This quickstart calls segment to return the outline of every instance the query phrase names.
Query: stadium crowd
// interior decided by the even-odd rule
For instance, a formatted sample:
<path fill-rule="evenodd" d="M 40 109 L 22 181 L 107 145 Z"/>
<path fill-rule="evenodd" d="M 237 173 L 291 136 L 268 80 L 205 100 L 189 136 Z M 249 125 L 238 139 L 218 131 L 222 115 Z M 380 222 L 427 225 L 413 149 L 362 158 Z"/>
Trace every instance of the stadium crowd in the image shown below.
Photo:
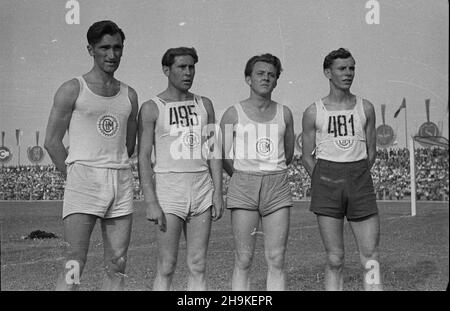
<path fill-rule="evenodd" d="M 37 166 L 39 165 L 31 165 L 29 166 L 3 166 L 0 170 L 0 200 L 60 200 L 63 198 L 64 186 L 64 180 L 53 165 Z"/>
<path fill-rule="evenodd" d="M 60 174 L 53 165 L 31 165 L 29 166 L 1 166 L 0 171 L 0 200 L 62 200 L 64 191 L 64 180 Z M 378 149 L 376 161 L 372 169 L 372 173 L 377 199 L 382 200 L 401 200 L 411 195 L 410 182 L 409 153 L 408 149 Z M 449 201 L 449 155 L 448 150 L 436 148 L 418 148 L 415 153 L 416 171 L 416 191 L 418 200 L 443 201 Z M 295 199 L 304 199 L 310 197 L 311 183 L 309 176 L 301 163 L 301 157 L 296 155 L 289 169 L 289 176 L 292 194 Z M 137 200 L 143 199 L 143 195 L 140 189 L 136 163 L 132 162 L 133 173 L 135 177 L 134 182 L 134 195 Z M 224 195 L 226 192 L 229 177 L 224 173 Z"/>

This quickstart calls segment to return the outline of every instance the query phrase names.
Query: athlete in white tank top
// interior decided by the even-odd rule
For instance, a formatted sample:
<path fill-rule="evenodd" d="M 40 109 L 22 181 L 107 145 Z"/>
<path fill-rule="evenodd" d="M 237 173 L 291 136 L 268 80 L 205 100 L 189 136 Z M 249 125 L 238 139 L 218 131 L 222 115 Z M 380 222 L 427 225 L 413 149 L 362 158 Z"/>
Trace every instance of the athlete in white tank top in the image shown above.
<path fill-rule="evenodd" d="M 98 95 L 91 91 L 83 77 L 76 77 L 80 84 L 80 89 L 78 97 L 75 103 L 68 131 L 69 135 L 69 153 L 65 162 L 68 164 L 76 163 L 101 168 L 109 168 L 118 169 L 130 167 L 129 158 L 127 152 L 126 140 L 127 132 L 127 124 L 131 109 L 131 103 L 129 99 L 128 86 L 121 82 L 119 91 L 115 96 L 107 97 Z"/>
<path fill-rule="evenodd" d="M 130 238 L 133 208 L 132 173 L 128 158 L 133 154 L 136 140 L 138 104 L 138 98 L 135 90 L 116 79 L 113 75 L 120 65 L 124 44 L 125 34 L 113 21 L 105 20 L 92 24 L 87 33 L 88 44 L 87 49 L 93 62 L 93 68 L 81 77 L 72 79 L 62 84 L 56 92 L 46 131 L 45 146 L 56 168 L 67 176 L 62 213 L 64 221 L 65 240 L 68 254 L 57 282 L 56 290 L 73 290 L 79 285 L 66 281 L 68 264 L 74 267 L 74 260 L 78 265 L 78 272 L 83 271 L 89 249 L 79 245 L 89 245 L 90 235 L 97 221 L 101 222 L 102 228 L 108 228 L 103 234 L 105 248 L 102 269 L 106 271 L 102 290 L 123 290 L 127 254 Z M 69 156 L 63 143 L 63 138 L 68 130 L 69 138 Z"/>
<path fill-rule="evenodd" d="M 228 108 L 222 117 L 221 128 L 224 143 L 223 154 L 224 169 L 231 176 L 227 192 L 227 201 L 231 214 L 231 221 L 235 251 L 236 252 L 232 283 L 232 290 L 249 290 L 251 259 L 255 249 L 256 239 L 255 230 L 263 230 L 266 254 L 277 253 L 276 260 L 267 255 L 267 290 L 285 290 L 285 280 L 284 261 L 287 242 L 292 197 L 286 169 L 292 159 L 294 151 L 294 137 L 292 113 L 289 108 L 272 100 L 272 94 L 282 70 L 280 61 L 276 56 L 269 54 L 253 56 L 247 62 L 244 72 L 246 82 L 249 87 L 250 94 L 248 98 Z M 260 221 L 263 229 L 258 229 Z"/>
<path fill-rule="evenodd" d="M 272 120 L 265 122 L 257 122 L 250 119 L 243 109 L 241 103 L 234 105 L 238 118 L 238 122 L 235 126 L 235 131 L 236 135 L 234 143 L 234 159 L 233 163 L 234 169 L 241 171 L 250 171 L 255 172 L 268 171 L 270 172 L 287 170 L 284 142 L 285 131 L 286 127 L 284 117 L 284 106 L 280 104 L 276 103 L 276 112 L 275 116 Z"/>
<path fill-rule="evenodd" d="M 220 157 L 205 159 L 202 151 L 208 132 L 202 133 L 206 125 L 215 123 L 215 117 L 212 103 L 208 98 L 189 93 L 195 74 L 195 65 L 199 59 L 194 48 L 181 47 L 168 49 L 162 58 L 162 69 L 168 80 L 168 87 L 164 91 L 143 104 L 139 113 L 139 174 L 145 202 L 147 219 L 155 223 L 163 233 L 157 233 L 158 247 L 158 262 L 156 276 L 153 285 L 153 290 L 171 290 L 172 276 L 175 271 L 175 264 L 167 270 L 165 262 L 172 262 L 177 260 L 180 232 L 184 229 L 189 254 L 196 254 L 196 256 L 188 256 L 189 279 L 188 290 L 207 290 L 205 270 L 207 251 L 211 227 L 211 222 L 220 218 L 223 212 L 222 181 L 222 165 Z M 150 165 L 153 148 L 155 152 L 155 166 Z"/>
<path fill-rule="evenodd" d="M 165 102 L 157 96 L 152 99 L 158 108 L 159 115 L 155 125 L 155 160 L 154 173 L 180 172 L 197 172 L 209 170 L 205 155 L 206 150 L 204 149 L 206 138 L 203 134 L 202 131 L 208 120 L 208 115 L 201 96 L 194 95 L 194 100 L 169 102 Z"/>
<path fill-rule="evenodd" d="M 326 108 L 321 99 L 315 103 L 316 109 L 316 119 L 315 123 L 316 129 L 316 141 L 315 158 L 320 159 L 337 162 L 354 162 L 367 158 L 367 150 L 365 132 L 366 119 L 362 102 L 362 98 L 357 96 L 354 108 L 349 110 L 343 110 L 331 111 Z"/>

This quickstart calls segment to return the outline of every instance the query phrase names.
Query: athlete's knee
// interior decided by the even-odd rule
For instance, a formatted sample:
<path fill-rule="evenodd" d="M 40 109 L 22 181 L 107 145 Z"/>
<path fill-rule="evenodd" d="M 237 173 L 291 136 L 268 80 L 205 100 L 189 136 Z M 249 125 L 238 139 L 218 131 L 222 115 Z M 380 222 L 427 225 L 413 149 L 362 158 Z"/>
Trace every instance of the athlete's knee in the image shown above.
<path fill-rule="evenodd" d="M 175 257 L 166 257 L 164 258 L 160 258 L 158 261 L 158 273 L 163 276 L 167 277 L 173 275 L 175 271 L 177 262 L 177 258 Z"/>
<path fill-rule="evenodd" d="M 188 267 L 191 273 L 194 274 L 201 274 L 205 273 L 206 269 L 206 256 L 203 254 L 193 254 L 188 257 L 187 261 Z"/>
<path fill-rule="evenodd" d="M 244 270 L 249 270 L 251 266 L 253 258 L 253 254 L 249 252 L 236 252 L 235 259 L 235 264 L 239 269 Z"/>
<path fill-rule="evenodd" d="M 267 263 L 270 268 L 283 269 L 285 260 L 285 253 L 286 247 L 281 247 L 283 248 L 278 248 L 266 251 L 266 254 L 265 252 Z"/>
<path fill-rule="evenodd" d="M 342 252 L 329 252 L 331 253 L 327 253 L 327 264 L 330 269 L 335 270 L 340 270 L 343 268 L 344 264 L 344 253 Z"/>

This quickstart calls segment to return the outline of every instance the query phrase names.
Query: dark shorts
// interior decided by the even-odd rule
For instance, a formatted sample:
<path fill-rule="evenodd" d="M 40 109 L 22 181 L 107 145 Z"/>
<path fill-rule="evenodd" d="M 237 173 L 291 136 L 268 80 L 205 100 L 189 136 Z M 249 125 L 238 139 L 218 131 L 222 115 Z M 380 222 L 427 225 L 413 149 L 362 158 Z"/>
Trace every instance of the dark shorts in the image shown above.
<path fill-rule="evenodd" d="M 312 175 L 312 189 L 310 210 L 318 215 L 328 216 L 341 219 L 345 216 L 349 220 L 362 220 L 370 216 L 378 213 L 376 198 L 371 175 L 367 160 L 363 160 L 355 162 L 347 162 L 343 163 L 327 161 L 320 159 L 317 162 Z"/>

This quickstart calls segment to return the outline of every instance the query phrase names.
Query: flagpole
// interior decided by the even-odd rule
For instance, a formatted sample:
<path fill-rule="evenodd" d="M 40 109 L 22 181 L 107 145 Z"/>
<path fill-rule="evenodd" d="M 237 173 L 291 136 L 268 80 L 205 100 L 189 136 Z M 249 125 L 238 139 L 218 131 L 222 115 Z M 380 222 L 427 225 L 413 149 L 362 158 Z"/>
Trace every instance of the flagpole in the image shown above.
<path fill-rule="evenodd" d="M 405 147 L 408 148 L 408 141 L 407 126 L 407 110 L 406 103 L 404 109 L 405 107 Z"/>

